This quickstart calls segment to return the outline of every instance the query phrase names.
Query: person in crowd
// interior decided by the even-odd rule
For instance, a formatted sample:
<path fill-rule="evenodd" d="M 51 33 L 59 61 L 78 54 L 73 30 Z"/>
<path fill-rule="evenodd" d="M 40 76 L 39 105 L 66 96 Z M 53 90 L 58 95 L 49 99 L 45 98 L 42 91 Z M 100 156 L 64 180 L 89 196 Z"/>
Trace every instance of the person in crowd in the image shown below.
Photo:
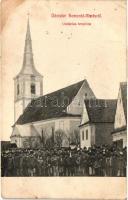
<path fill-rule="evenodd" d="M 107 153 L 105 161 L 105 175 L 108 176 L 112 176 L 112 157 L 111 153 Z"/>

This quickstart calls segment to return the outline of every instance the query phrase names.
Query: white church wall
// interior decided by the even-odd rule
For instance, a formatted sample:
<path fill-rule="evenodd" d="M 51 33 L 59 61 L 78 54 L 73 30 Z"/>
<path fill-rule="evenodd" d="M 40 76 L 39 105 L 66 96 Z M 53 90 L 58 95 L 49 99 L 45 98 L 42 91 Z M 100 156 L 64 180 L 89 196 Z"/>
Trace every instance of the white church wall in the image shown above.
<path fill-rule="evenodd" d="M 40 81 L 36 82 L 36 96 L 40 96 L 40 82 L 38 82 Z"/>
<path fill-rule="evenodd" d="M 87 124 L 88 125 L 85 125 L 81 127 L 80 128 L 80 147 L 82 148 L 87 147 L 87 148 L 91 147 L 92 143 L 92 139 L 93 139 L 93 143 L 94 142 L 94 138 L 91 137 L 93 136 L 91 135 L 95 136 L 95 128 L 92 128 L 92 126 Z"/>
<path fill-rule="evenodd" d="M 14 106 L 15 111 L 13 112 L 15 113 L 14 116 L 14 120 L 16 121 L 23 112 L 23 101 L 20 100 L 16 102 Z"/>
<path fill-rule="evenodd" d="M 31 82 L 30 81 L 26 81 L 25 84 L 25 97 L 29 97 L 30 99 L 31 95 L 30 88 L 30 84 Z"/>
<path fill-rule="evenodd" d="M 47 138 L 51 136 L 52 134 L 52 132 L 53 130 L 55 134 L 55 131 L 60 130 L 60 129 L 64 131 L 66 135 L 70 134 L 71 130 L 71 127 L 72 129 L 74 125 L 74 129 L 78 128 L 78 126 L 80 123 L 80 118 L 76 118 L 70 117 L 72 118 L 66 117 L 68 118 L 63 118 L 55 119 L 47 120 L 35 122 L 33 124 L 41 137 L 42 137 L 42 132 L 43 130 L 43 135 L 47 137 Z"/>
<path fill-rule="evenodd" d="M 65 118 L 59 118 L 61 119 L 57 119 L 55 123 L 55 130 L 61 129 L 65 131 L 69 129 L 69 119 Z"/>
<path fill-rule="evenodd" d="M 77 120 L 70 120 L 70 131 L 73 132 L 75 130 L 79 131 L 80 119 L 75 119 Z"/>
<path fill-rule="evenodd" d="M 55 122 L 53 121 L 45 121 L 43 122 L 37 122 L 33 123 L 33 124 L 41 137 L 42 137 L 42 134 L 47 137 L 50 137 L 52 133 L 52 129 L 56 130 L 55 129 Z"/>
<path fill-rule="evenodd" d="M 31 101 L 31 99 L 25 99 L 24 104 L 24 110 L 26 108 Z"/>
<path fill-rule="evenodd" d="M 83 104 L 83 110 L 82 115 L 81 124 L 83 124 L 89 121 L 89 119 L 87 111 L 85 104 L 84 102 Z"/>
<path fill-rule="evenodd" d="M 55 130 L 62 129 L 65 131 L 70 129 L 70 121 L 76 121 L 76 123 L 80 123 L 80 117 L 66 117 L 64 118 L 57 118 L 45 120 L 41 121 L 33 122 L 34 126 L 38 129 L 39 132 L 41 129 L 41 127 L 43 127 L 47 125 L 49 127 L 53 127 L 54 125 L 55 129 Z"/>

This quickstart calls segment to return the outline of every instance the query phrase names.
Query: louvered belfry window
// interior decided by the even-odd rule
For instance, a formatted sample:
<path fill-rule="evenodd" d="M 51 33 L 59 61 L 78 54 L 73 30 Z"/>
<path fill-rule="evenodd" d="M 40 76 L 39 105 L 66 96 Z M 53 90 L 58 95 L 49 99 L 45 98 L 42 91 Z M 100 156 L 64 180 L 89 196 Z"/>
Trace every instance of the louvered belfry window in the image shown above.
<path fill-rule="evenodd" d="M 36 92 L 35 84 L 31 84 L 31 94 L 35 94 Z"/>
<path fill-rule="evenodd" d="M 17 84 L 17 95 L 19 95 L 19 84 Z"/>
<path fill-rule="evenodd" d="M 88 130 L 86 130 L 86 140 L 88 140 Z"/>

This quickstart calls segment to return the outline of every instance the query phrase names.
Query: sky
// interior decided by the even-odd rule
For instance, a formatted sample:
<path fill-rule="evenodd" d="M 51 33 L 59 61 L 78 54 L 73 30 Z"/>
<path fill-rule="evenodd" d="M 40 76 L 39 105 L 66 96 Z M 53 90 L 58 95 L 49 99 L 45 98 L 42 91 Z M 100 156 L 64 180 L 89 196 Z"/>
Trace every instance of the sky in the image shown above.
<path fill-rule="evenodd" d="M 117 98 L 119 86 L 119 82 L 126 81 L 126 8 L 125 1 L 108 0 L 95 1 L 96 0 L 90 1 L 63 0 L 59 1 L 53 0 L 25 0 L 20 2 L 9 14 L 7 12 L 6 23 L 3 23 L 3 28 L 1 33 L 2 41 L 2 66 L 1 70 L 2 90 L 1 94 L 2 98 L 2 140 L 9 140 L 12 130 L 12 126 L 14 122 L 14 84 L 13 79 L 19 72 L 22 66 L 25 39 L 27 24 L 27 13 L 29 12 L 30 25 L 33 49 L 34 59 L 36 69 L 44 76 L 43 88 L 44 94 L 51 92 L 79 81 L 86 78 L 97 98 Z M 83 18 L 85 19 L 77 18 L 52 18 L 51 13 L 60 14 L 101 14 L 101 18 Z M 64 22 L 82 22 L 91 23 L 91 26 L 87 25 L 79 26 L 63 25 Z"/>

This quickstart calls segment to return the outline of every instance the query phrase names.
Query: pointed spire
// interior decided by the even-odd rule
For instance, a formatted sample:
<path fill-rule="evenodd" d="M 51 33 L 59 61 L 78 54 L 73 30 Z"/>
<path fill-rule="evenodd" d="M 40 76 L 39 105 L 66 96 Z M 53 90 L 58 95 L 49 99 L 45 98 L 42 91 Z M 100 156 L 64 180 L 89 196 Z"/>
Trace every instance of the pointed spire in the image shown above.
<path fill-rule="evenodd" d="M 26 36 L 25 43 L 24 52 L 23 67 L 27 67 L 27 69 L 29 65 L 29 68 L 33 68 L 34 66 L 33 54 L 32 49 L 32 44 L 31 37 L 30 28 L 29 19 L 28 17 L 27 28 Z"/>
<path fill-rule="evenodd" d="M 22 68 L 19 74 L 27 74 L 32 75 L 41 76 L 37 71 L 35 68 L 33 56 L 32 45 L 31 35 L 30 28 L 29 15 L 28 13 L 27 29 L 25 43 L 24 52 L 23 63 Z"/>
<path fill-rule="evenodd" d="M 31 40 L 30 25 L 29 20 L 29 12 L 28 14 L 28 18 L 27 27 L 26 40 Z"/>

